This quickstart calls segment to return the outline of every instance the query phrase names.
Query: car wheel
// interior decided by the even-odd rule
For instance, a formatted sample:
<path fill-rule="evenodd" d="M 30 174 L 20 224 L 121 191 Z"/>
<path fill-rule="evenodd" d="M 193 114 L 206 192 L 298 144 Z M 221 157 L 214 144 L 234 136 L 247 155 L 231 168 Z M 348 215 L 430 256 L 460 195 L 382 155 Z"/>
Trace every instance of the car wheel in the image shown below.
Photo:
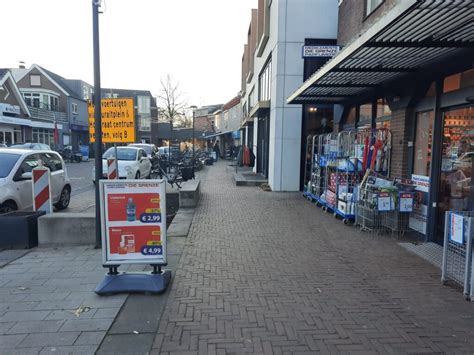
<path fill-rule="evenodd" d="M 59 201 L 55 204 L 55 206 L 58 210 L 62 210 L 67 208 L 70 202 L 71 192 L 70 188 L 66 186 L 66 188 L 65 186 L 61 192 L 61 193 Z"/>
<path fill-rule="evenodd" d="M 12 201 L 8 201 L 0 205 L 0 214 L 2 214 L 14 211 L 18 209 L 16 204 Z"/>

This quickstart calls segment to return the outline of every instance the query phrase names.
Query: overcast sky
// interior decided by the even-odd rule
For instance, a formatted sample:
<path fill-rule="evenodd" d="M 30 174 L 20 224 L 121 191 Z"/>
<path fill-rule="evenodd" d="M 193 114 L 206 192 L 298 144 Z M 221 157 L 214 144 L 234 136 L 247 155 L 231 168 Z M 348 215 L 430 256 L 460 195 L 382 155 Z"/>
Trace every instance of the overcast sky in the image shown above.
<path fill-rule="evenodd" d="M 150 90 L 155 96 L 160 88 L 159 79 L 169 73 L 180 85 L 181 91 L 188 95 L 190 104 L 200 105 L 224 103 L 235 96 L 240 89 L 241 58 L 249 24 L 251 7 L 257 7 L 257 0 L 105 0 L 105 13 L 100 15 L 101 75 L 102 87 Z M 81 79 L 93 84 L 92 25 L 92 0 L 0 0 L 1 18 L 3 32 L 0 59 L 0 67 L 17 67 L 19 61 L 25 61 L 28 68 L 34 62 L 66 78 Z"/>

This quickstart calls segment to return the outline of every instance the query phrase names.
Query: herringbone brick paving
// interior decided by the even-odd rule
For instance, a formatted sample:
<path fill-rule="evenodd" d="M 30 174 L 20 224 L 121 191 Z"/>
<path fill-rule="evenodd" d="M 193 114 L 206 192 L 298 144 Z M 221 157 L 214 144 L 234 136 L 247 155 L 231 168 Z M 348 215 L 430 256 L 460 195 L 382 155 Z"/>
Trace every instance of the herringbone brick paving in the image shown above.
<path fill-rule="evenodd" d="M 153 352 L 165 354 L 231 354 L 250 353 L 281 354 L 348 353 L 474 353 L 474 305 L 464 301 L 459 290 L 441 285 L 438 269 L 400 248 L 394 239 L 368 236 L 322 212 L 296 193 L 265 192 L 256 187 L 234 187 L 224 162 L 210 168 L 202 187 L 202 196 L 173 283 L 172 288 L 153 347 Z"/>

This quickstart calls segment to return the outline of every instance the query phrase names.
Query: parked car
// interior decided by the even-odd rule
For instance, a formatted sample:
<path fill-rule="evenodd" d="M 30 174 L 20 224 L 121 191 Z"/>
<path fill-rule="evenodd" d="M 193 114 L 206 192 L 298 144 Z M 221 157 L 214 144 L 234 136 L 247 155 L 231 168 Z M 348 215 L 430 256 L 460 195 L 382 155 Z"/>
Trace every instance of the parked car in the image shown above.
<path fill-rule="evenodd" d="M 24 149 L 37 150 L 47 150 L 51 151 L 51 147 L 49 145 L 41 143 L 22 143 L 20 144 L 16 144 L 11 146 L 10 148 Z"/>
<path fill-rule="evenodd" d="M 156 169 L 158 167 L 159 161 L 159 153 L 158 149 L 155 144 L 141 143 L 132 143 L 134 144 L 129 144 L 130 147 L 134 147 L 143 149 L 146 153 L 152 164 L 152 169 Z"/>
<path fill-rule="evenodd" d="M 40 160 L 51 172 L 51 194 L 53 205 L 60 210 L 67 208 L 70 202 L 71 190 L 71 184 L 67 172 L 66 166 L 60 155 L 56 152 L 43 150 L 30 150 L 10 148 L 0 148 L 0 213 L 4 213 L 15 210 L 27 210 L 32 209 L 33 205 L 32 188 L 32 169 L 40 165 Z"/>
<path fill-rule="evenodd" d="M 180 156 L 180 151 L 178 147 L 170 146 L 172 147 L 164 146 L 160 146 L 162 147 L 158 147 L 158 151 L 161 156 L 167 156 L 170 154 L 171 156 L 171 160 L 176 159 L 178 159 Z"/>
<path fill-rule="evenodd" d="M 120 179 L 132 179 L 149 178 L 151 173 L 152 164 L 145 151 L 140 148 L 127 146 L 125 147 L 121 146 L 116 148 L 118 157 L 118 174 Z M 107 159 L 110 158 L 115 157 L 115 148 L 113 147 L 107 150 L 103 155 L 102 159 L 103 173 L 103 177 L 107 179 Z M 92 179 L 95 184 L 95 166 L 92 170 Z"/>

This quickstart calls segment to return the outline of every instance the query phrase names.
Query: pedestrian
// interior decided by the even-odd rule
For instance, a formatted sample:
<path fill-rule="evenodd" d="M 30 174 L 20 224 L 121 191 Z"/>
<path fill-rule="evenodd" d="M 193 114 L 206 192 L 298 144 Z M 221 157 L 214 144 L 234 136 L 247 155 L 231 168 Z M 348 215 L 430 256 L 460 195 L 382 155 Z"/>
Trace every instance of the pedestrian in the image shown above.
<path fill-rule="evenodd" d="M 216 156 L 216 163 L 218 160 L 220 155 L 220 151 L 218 141 L 216 141 L 213 148 L 214 151 Z"/>

